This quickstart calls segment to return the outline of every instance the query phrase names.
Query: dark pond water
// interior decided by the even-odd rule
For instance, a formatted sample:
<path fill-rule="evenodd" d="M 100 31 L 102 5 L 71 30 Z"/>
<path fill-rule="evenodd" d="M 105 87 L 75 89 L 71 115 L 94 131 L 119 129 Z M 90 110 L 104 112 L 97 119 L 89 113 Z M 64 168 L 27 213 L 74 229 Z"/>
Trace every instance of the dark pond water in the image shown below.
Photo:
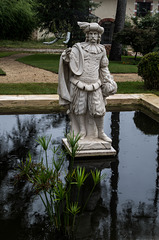
<path fill-rule="evenodd" d="M 159 202 L 159 124 L 141 112 L 107 112 L 105 119 L 105 132 L 113 139 L 113 146 L 117 151 L 116 157 L 100 159 L 86 160 L 76 161 L 76 165 L 81 164 L 93 168 L 97 167 L 101 169 L 102 173 L 106 173 L 106 178 L 102 180 L 94 195 L 86 213 L 82 215 L 79 228 L 77 235 L 77 239 L 97 239 L 101 240 L 138 239 L 159 239 L 159 216 L 158 212 Z M 40 149 L 35 140 L 40 136 L 52 134 L 56 146 L 61 145 L 61 140 L 64 135 L 69 129 L 69 121 L 66 115 L 62 113 L 55 114 L 17 115 L 1 115 L 0 118 L 0 214 L 0 239 L 24 239 L 28 240 L 35 239 L 50 239 L 45 220 L 45 212 L 42 204 L 39 198 L 31 193 L 30 186 L 24 183 L 14 185 L 14 177 L 16 173 L 16 168 L 20 161 L 26 158 L 29 150 L 34 159 L 38 160 Z M 66 159 L 63 169 L 64 174 L 69 165 L 69 161 Z"/>

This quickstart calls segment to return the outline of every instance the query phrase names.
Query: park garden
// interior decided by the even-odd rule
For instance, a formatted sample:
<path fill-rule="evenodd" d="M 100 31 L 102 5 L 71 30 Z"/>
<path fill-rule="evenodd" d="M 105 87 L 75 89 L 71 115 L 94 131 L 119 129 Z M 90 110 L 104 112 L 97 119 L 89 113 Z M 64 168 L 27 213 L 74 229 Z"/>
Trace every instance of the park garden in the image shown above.
<path fill-rule="evenodd" d="M 43 84 L 35 83 L 28 83 L 28 84 L 21 82 L 20 84 L 16 84 L 10 83 L 9 85 L 5 85 L 8 83 L 0 83 L 1 86 L 0 91 L 1 94 L 57 94 L 57 87 L 58 83 L 47 83 Z M 58 74 L 58 68 L 59 64 L 60 54 L 40 53 L 33 54 L 17 59 L 17 61 L 39 68 L 53 72 Z M 134 56 L 124 56 L 123 54 L 121 62 L 115 61 L 110 61 L 109 65 L 109 69 L 111 73 L 116 73 L 116 74 L 120 73 L 129 74 L 133 73 L 138 74 L 138 63 L 141 61 L 142 57 L 138 57 L 135 60 Z M 145 87 L 144 81 L 136 81 L 132 82 L 118 82 L 118 93 L 154 93 L 158 95 L 158 90 L 153 88 L 149 89 Z M 8 55 L 17 54 L 16 49 L 21 46 L 21 42 L 18 42 L 18 44 L 14 45 L 15 51 L 11 52 L 0 52 L 0 57 L 10 56 Z M 6 74 L 2 68 L 0 74 L 2 76 Z M 41 41 L 38 48 L 42 48 L 44 47 Z M 7 46 L 13 46 L 14 42 L 10 42 Z M 37 45 L 32 43 L 32 47 L 35 49 Z M 56 48 L 59 49 L 59 47 L 56 43 Z M 23 47 L 24 42 L 22 42 Z M 25 45 L 27 45 L 27 41 L 26 43 Z M 28 44 L 29 46 L 29 41 Z"/>
<path fill-rule="evenodd" d="M 159 154 L 158 121 L 135 109 L 129 112 L 123 112 L 119 109 L 108 113 L 105 119 L 105 129 L 111 135 L 117 154 L 114 158 L 99 159 L 89 159 L 75 160 L 76 154 L 79 149 L 78 143 L 80 136 L 69 133 L 69 122 L 68 117 L 64 111 L 33 114 L 0 115 L 1 122 L 4 128 L 0 127 L 0 148 L 1 152 L 0 189 L 0 206 L 1 210 L 0 217 L 1 226 L 0 235 L 5 239 L 36 239 L 109 239 L 113 240 L 128 239 L 145 239 L 145 236 L 155 237 L 159 236 L 158 227 L 158 184 Z M 109 63 L 110 72 L 116 74 L 139 74 L 143 79 L 142 81 L 124 82 L 118 82 L 118 94 L 133 93 L 151 93 L 159 96 L 159 65 L 158 42 L 158 14 L 154 17 L 148 16 L 140 20 L 136 18 L 132 21 L 126 22 L 125 27 L 114 35 L 114 42 L 123 44 L 118 61 L 111 59 Z M 40 41 L 34 41 L 29 38 L 33 29 L 43 23 L 43 28 L 48 27 L 50 31 L 54 32 L 58 31 L 65 32 L 69 30 L 74 32 L 74 36 L 83 37 L 76 28 L 76 22 L 79 16 L 79 11 L 63 13 L 72 20 L 72 26 L 63 17 L 62 8 L 59 15 L 59 8 L 61 8 L 61 1 L 57 1 L 55 5 L 54 1 L 25 1 L 25 11 L 23 7 L 24 1 L 0 1 L 3 11 L 0 12 L 0 20 L 4 14 L 8 3 L 10 18 L 1 26 L 2 32 L 0 43 L 0 59 L 25 51 L 25 49 L 45 49 L 49 48 Z M 57 94 L 58 83 L 22 83 L 0 83 L 0 95 L 24 95 Z M 30 50 L 29 55 L 15 59 L 16 61 L 58 74 L 60 53 L 34 53 Z M 66 135 L 71 147 L 71 158 L 63 148 L 60 139 Z M 48 45 L 50 49 L 56 49 L 60 51 L 67 48 L 61 39 L 52 45 Z M 76 1 L 76 5 L 72 5 L 72 10 L 87 8 L 87 1 Z M 21 26 L 13 31 L 11 23 L 13 19 L 16 26 L 21 22 Z M 73 1 L 62 1 L 64 9 L 68 9 L 68 4 Z M 82 21 L 87 20 L 88 12 L 83 12 Z M 1 68 L 0 73 L 1 78 L 8 74 Z M 47 5 L 54 11 L 42 11 Z M 127 48 L 131 48 L 133 55 L 129 56 Z M 33 22 L 36 8 L 38 18 Z M 71 45 L 78 38 L 71 38 Z M 15 4 L 12 12 L 10 13 L 13 2 Z M 24 22 L 19 18 L 22 14 Z"/>
<path fill-rule="evenodd" d="M 84 36 L 77 25 L 78 18 L 81 21 L 94 21 L 93 15 L 88 14 L 88 8 L 91 12 L 100 7 L 98 3 L 90 1 L 75 1 L 77 2 L 67 1 L 64 3 L 60 0 L 55 2 L 38 0 L 29 0 L 25 1 L 25 10 L 24 7 L 24 0 L 15 1 L 3 0 L 1 1 L 0 24 L 1 33 L 0 40 L 0 47 L 9 49 L 10 48 L 19 48 L 23 49 L 28 48 L 45 49 L 49 48 L 54 49 L 63 49 L 67 47 L 71 47 L 76 41 L 84 41 Z M 134 17 L 126 17 L 126 0 L 122 1 L 118 1 L 117 4 L 115 25 L 111 51 L 108 53 L 110 61 L 109 68 L 111 73 L 137 73 L 145 79 L 145 71 L 141 65 L 138 71 L 138 64 L 141 59 L 139 56 L 144 56 L 152 52 L 157 55 L 158 51 L 159 33 L 158 35 L 159 18 L 159 14 L 155 12 L 152 16 L 149 12 L 142 17 L 138 16 Z M 30 65 L 58 73 L 59 55 L 57 54 L 38 54 L 22 58 L 17 60 Z M 118 93 L 152 92 L 158 94 L 158 84 L 146 84 L 144 82 L 124 83 L 118 83 Z M 158 58 L 153 55 L 152 58 L 152 62 L 149 67 L 146 65 L 146 70 L 150 71 L 150 75 L 157 79 L 157 70 L 154 71 L 154 68 L 158 69 Z M 30 40 L 35 29 L 37 30 L 44 31 L 43 36 L 43 40 L 39 41 Z M 46 45 L 42 43 L 50 40 L 44 38 L 47 37 L 48 32 L 54 33 L 54 36 L 57 41 L 51 45 Z M 68 31 L 71 32 L 70 39 L 65 46 L 63 43 L 64 37 Z M 8 86 L 5 92 L 6 86 L 1 83 L 1 88 L 3 93 L 7 94 L 11 93 Z M 44 87 L 38 92 L 36 92 L 37 87 L 33 85 L 35 90 L 31 93 L 49 93 Z M 55 93 L 56 86 L 54 84 L 49 86 L 50 90 L 50 93 Z M 128 55 L 128 49 L 132 49 L 134 57 Z M 0 58 L 9 53 L 5 53 L 1 51 L 0 54 Z M 6 73 L 1 68 L 0 73 L 2 75 Z M 19 86 L 16 84 L 17 93 L 18 94 Z M 148 58 L 151 63 L 151 54 Z M 21 86 L 25 87 L 22 82 Z M 155 68 L 151 66 L 155 64 Z M 19 92 L 21 95 L 23 92 Z"/>

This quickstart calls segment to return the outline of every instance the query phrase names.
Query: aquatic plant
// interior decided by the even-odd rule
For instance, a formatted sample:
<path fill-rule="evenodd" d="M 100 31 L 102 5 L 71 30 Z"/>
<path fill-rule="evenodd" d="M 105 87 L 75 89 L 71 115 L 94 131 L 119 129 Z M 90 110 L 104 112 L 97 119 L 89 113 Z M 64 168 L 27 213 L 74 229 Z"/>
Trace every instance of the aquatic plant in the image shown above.
<path fill-rule="evenodd" d="M 76 154 L 79 148 L 78 143 L 80 137 L 79 135 L 75 136 L 73 132 L 73 134 L 68 134 L 68 140 L 71 146 L 72 151 L 72 155 L 69 170 L 65 177 L 65 181 L 62 181 L 60 177 L 63 165 L 66 155 L 67 154 L 60 149 L 54 147 L 52 150 L 52 165 L 53 166 L 49 167 L 48 160 L 48 150 L 51 143 L 51 137 L 39 137 L 37 141 L 41 146 L 44 154 L 40 158 L 39 163 L 34 163 L 30 154 L 29 155 L 25 163 L 21 162 L 19 169 L 18 180 L 22 179 L 31 183 L 35 193 L 39 195 L 47 213 L 49 220 L 50 230 L 62 233 L 66 237 L 74 239 L 75 232 L 77 227 L 77 223 L 76 219 L 78 215 L 84 211 L 87 204 L 94 190 L 96 185 L 100 182 L 101 177 L 101 172 L 98 170 L 87 172 L 84 167 L 77 166 L 77 168 L 74 168 L 73 165 Z M 91 190 L 88 195 L 83 207 L 79 200 L 80 198 L 81 187 L 85 184 L 85 182 L 89 175 L 93 180 L 93 186 Z M 73 197 L 74 190 L 76 193 L 74 197 Z"/>

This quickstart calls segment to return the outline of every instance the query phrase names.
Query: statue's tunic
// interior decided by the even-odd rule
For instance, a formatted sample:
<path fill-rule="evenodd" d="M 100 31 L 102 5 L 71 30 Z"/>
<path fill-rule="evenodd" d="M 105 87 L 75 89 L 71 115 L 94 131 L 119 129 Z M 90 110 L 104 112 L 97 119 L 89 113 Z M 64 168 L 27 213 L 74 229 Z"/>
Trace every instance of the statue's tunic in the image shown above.
<path fill-rule="evenodd" d="M 69 59 L 65 51 L 62 55 L 62 57 L 65 62 L 69 62 L 69 66 L 71 70 L 72 74 L 70 78 L 70 84 L 69 88 L 70 98 L 70 111 L 75 114 L 78 115 L 86 114 L 89 110 L 89 114 L 93 116 L 104 116 L 106 110 L 105 107 L 105 98 L 102 94 L 102 88 L 101 90 L 102 83 L 109 81 L 111 77 L 110 73 L 108 69 L 108 61 L 105 50 L 104 46 L 98 44 L 94 45 L 86 42 L 81 43 L 75 44 L 72 48 Z"/>

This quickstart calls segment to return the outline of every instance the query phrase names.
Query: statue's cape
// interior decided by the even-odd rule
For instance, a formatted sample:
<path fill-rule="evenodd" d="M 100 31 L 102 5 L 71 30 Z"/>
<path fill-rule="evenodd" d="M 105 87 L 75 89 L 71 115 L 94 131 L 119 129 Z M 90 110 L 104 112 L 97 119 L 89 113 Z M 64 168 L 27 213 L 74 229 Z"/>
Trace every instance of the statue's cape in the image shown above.
<path fill-rule="evenodd" d="M 58 88 L 57 92 L 59 95 L 59 104 L 61 105 L 65 105 L 69 104 L 71 100 L 70 101 L 69 84 L 69 67 L 67 63 L 66 65 L 63 59 L 61 54 L 59 65 L 58 78 Z"/>
<path fill-rule="evenodd" d="M 77 53 L 77 57 L 76 62 L 74 58 L 70 58 L 70 60 L 69 64 L 64 62 L 62 55 L 61 55 L 60 59 L 58 75 L 58 85 L 59 103 L 61 105 L 66 105 L 70 103 L 71 102 L 70 91 L 70 79 L 72 74 L 78 75 L 78 76 L 82 74 L 83 70 L 84 60 L 83 53 L 79 42 L 73 46 L 72 51 L 76 51 L 74 52 Z"/>

